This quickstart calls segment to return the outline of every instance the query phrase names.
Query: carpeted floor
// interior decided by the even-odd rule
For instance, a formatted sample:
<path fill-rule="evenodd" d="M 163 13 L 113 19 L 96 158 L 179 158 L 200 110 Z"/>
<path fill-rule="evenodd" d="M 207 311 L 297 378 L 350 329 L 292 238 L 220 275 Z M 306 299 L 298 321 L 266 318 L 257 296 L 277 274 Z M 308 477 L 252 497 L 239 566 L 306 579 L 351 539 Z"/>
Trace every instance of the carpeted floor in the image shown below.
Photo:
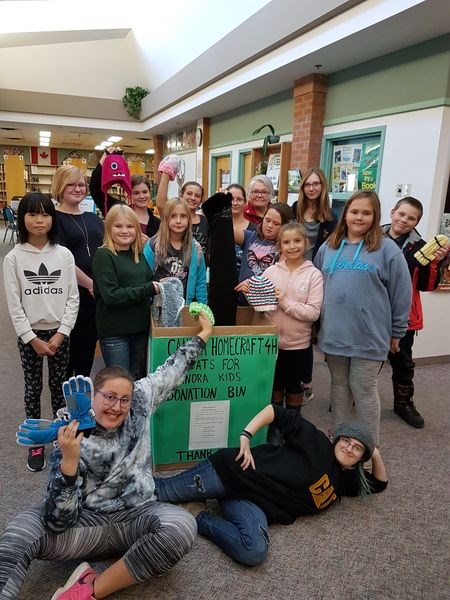
<path fill-rule="evenodd" d="M 289 527 L 271 526 L 271 546 L 268 560 L 257 568 L 247 568 L 235 563 L 206 540 L 199 537 L 192 551 L 169 573 L 144 586 L 137 586 L 113 595 L 116 599 L 205 600 L 380 600 L 398 599 L 443 600 L 450 597 L 449 576 L 449 408 L 449 365 L 418 367 L 416 375 L 416 404 L 426 420 L 425 430 L 415 430 L 404 424 L 392 411 L 389 368 L 384 368 L 379 380 L 382 400 L 381 435 L 382 452 L 388 469 L 390 484 L 384 493 L 364 500 L 344 498 L 340 504 L 322 515 L 300 519 Z M 0 409 L 0 471 L 2 475 L 0 494 L 0 532 L 15 513 L 42 499 L 47 473 L 30 473 L 25 467 L 25 450 L 15 445 L 15 430 L 23 418 L 22 375 L 15 336 L 10 322 L 1 280 L 1 296 L 4 308 L 0 315 L 2 337 L 1 378 L 3 382 Z M 66 579 L 77 563 L 49 563 L 35 560 L 19 596 L 20 600 L 47 600 Z M 304 408 L 304 416 L 325 430 L 329 426 L 328 399 L 329 375 L 326 367 L 317 355 L 314 378 L 315 399 Z M 48 419 L 49 392 L 44 391 L 42 402 Z M 10 248 L 7 244 L 0 245 L 1 261 Z"/>

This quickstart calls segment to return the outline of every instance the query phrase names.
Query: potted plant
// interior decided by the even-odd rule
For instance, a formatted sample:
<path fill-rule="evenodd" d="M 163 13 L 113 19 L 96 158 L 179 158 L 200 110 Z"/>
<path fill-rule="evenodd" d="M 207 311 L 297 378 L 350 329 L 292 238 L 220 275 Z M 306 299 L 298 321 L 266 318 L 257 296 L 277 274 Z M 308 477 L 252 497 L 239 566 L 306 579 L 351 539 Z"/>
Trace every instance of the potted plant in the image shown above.
<path fill-rule="evenodd" d="M 258 165 L 256 172 L 256 174 L 266 174 L 268 165 L 267 159 L 268 149 L 269 144 L 278 143 L 280 139 L 280 135 L 275 135 L 274 127 L 270 124 L 266 124 L 253 131 L 252 135 L 256 135 L 262 131 L 266 127 L 270 129 L 271 135 L 267 135 L 263 140 L 262 153 L 262 161 Z"/>
<path fill-rule="evenodd" d="M 149 91 L 139 86 L 129 87 L 125 88 L 125 93 L 122 99 L 122 102 L 128 113 L 128 114 L 134 118 L 139 119 L 141 108 L 142 99 L 148 95 Z"/>

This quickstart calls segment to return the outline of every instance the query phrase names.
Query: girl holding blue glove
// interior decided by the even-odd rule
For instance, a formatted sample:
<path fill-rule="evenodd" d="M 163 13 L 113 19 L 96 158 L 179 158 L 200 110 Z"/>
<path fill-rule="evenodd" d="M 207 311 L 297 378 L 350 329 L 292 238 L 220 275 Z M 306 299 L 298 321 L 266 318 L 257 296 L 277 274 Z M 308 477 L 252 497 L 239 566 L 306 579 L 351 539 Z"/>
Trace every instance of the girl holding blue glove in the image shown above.
<path fill-rule="evenodd" d="M 49 481 L 44 503 L 18 514 L 7 527 L 0 541 L 0 596 L 2 600 L 17 598 L 22 584 L 32 560 L 116 560 L 100 574 L 83 562 L 69 578 L 66 584 L 55 592 L 51 600 L 66 600 L 74 598 L 104 598 L 125 587 L 148 580 L 169 570 L 190 550 L 196 535 L 195 519 L 184 509 L 157 501 L 153 476 L 150 436 L 150 417 L 182 381 L 201 353 L 212 332 L 212 324 L 203 312 L 198 316 L 201 332 L 175 351 L 154 373 L 135 382 L 123 368 L 114 366 L 102 369 L 93 380 L 92 406 L 95 412 L 96 428 L 88 439 L 80 429 L 80 422 L 76 419 L 59 428 L 56 447 L 49 460 Z M 78 406 L 86 406 L 82 396 L 90 395 L 89 381 L 84 378 L 75 378 L 67 390 L 68 394 L 75 397 Z M 23 436 L 33 440 L 34 430 L 21 428 Z M 70 397 L 67 404 L 73 404 Z"/>

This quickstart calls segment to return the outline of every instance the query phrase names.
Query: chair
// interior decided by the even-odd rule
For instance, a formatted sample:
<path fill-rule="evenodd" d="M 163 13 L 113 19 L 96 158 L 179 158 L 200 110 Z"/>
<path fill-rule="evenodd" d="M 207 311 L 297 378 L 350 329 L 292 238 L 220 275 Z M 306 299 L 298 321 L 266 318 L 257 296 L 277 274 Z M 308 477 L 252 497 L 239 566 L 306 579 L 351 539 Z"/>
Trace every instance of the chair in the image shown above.
<path fill-rule="evenodd" d="M 6 228 L 5 227 L 5 232 L 3 242 L 4 243 L 9 231 L 11 234 L 9 240 L 9 245 L 10 245 L 16 242 L 18 238 L 18 228 L 16 219 L 14 214 L 12 210 L 9 206 L 4 206 L 2 210 Z"/>

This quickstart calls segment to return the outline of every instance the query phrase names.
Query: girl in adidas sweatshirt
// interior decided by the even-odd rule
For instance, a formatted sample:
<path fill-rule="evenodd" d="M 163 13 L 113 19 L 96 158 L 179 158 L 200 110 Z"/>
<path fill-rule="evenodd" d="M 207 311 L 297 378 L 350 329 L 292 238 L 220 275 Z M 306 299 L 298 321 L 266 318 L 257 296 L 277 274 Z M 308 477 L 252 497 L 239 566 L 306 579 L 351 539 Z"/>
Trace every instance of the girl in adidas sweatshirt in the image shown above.
<path fill-rule="evenodd" d="M 65 404 L 62 392 L 69 356 L 69 336 L 77 317 L 79 298 L 73 255 L 68 249 L 56 243 L 57 235 L 56 213 L 53 202 L 44 194 L 32 192 L 26 195 L 21 201 L 18 208 L 18 218 L 19 244 L 5 257 L 3 271 L 8 308 L 18 339 L 18 345 L 24 373 L 25 392 L 24 396 L 26 417 L 39 419 L 41 415 L 40 397 L 42 390 L 42 378 L 43 356 L 48 357 L 49 383 L 53 416 Z M 28 466 L 31 470 L 40 470 L 45 467 L 43 449 L 29 449 Z"/>
<path fill-rule="evenodd" d="M 278 248 L 281 258 L 275 265 L 267 268 L 264 274 L 275 286 L 278 303 L 276 310 L 266 312 L 266 317 L 276 326 L 279 348 L 275 371 L 272 399 L 272 403 L 281 406 L 285 397 L 286 408 L 300 410 L 303 400 L 302 381 L 311 381 L 310 373 L 312 369 L 312 353 L 311 336 L 312 324 L 319 319 L 323 296 L 323 276 L 304 255 L 308 249 L 308 241 L 304 227 L 297 222 L 291 221 L 281 227 L 278 239 Z"/>
<path fill-rule="evenodd" d="M 376 443 L 379 437 L 380 401 L 378 390 L 378 377 L 380 370 L 390 351 L 395 353 L 399 351 L 399 341 L 406 333 L 411 300 L 411 281 L 406 263 L 401 251 L 392 240 L 384 237 L 380 225 L 380 200 L 375 192 L 356 191 L 347 202 L 337 227 L 315 256 L 314 263 L 322 272 L 324 277 L 324 300 L 317 346 L 324 352 L 331 376 L 331 404 L 334 430 L 349 417 L 354 402 L 357 417 L 368 426 Z"/>

